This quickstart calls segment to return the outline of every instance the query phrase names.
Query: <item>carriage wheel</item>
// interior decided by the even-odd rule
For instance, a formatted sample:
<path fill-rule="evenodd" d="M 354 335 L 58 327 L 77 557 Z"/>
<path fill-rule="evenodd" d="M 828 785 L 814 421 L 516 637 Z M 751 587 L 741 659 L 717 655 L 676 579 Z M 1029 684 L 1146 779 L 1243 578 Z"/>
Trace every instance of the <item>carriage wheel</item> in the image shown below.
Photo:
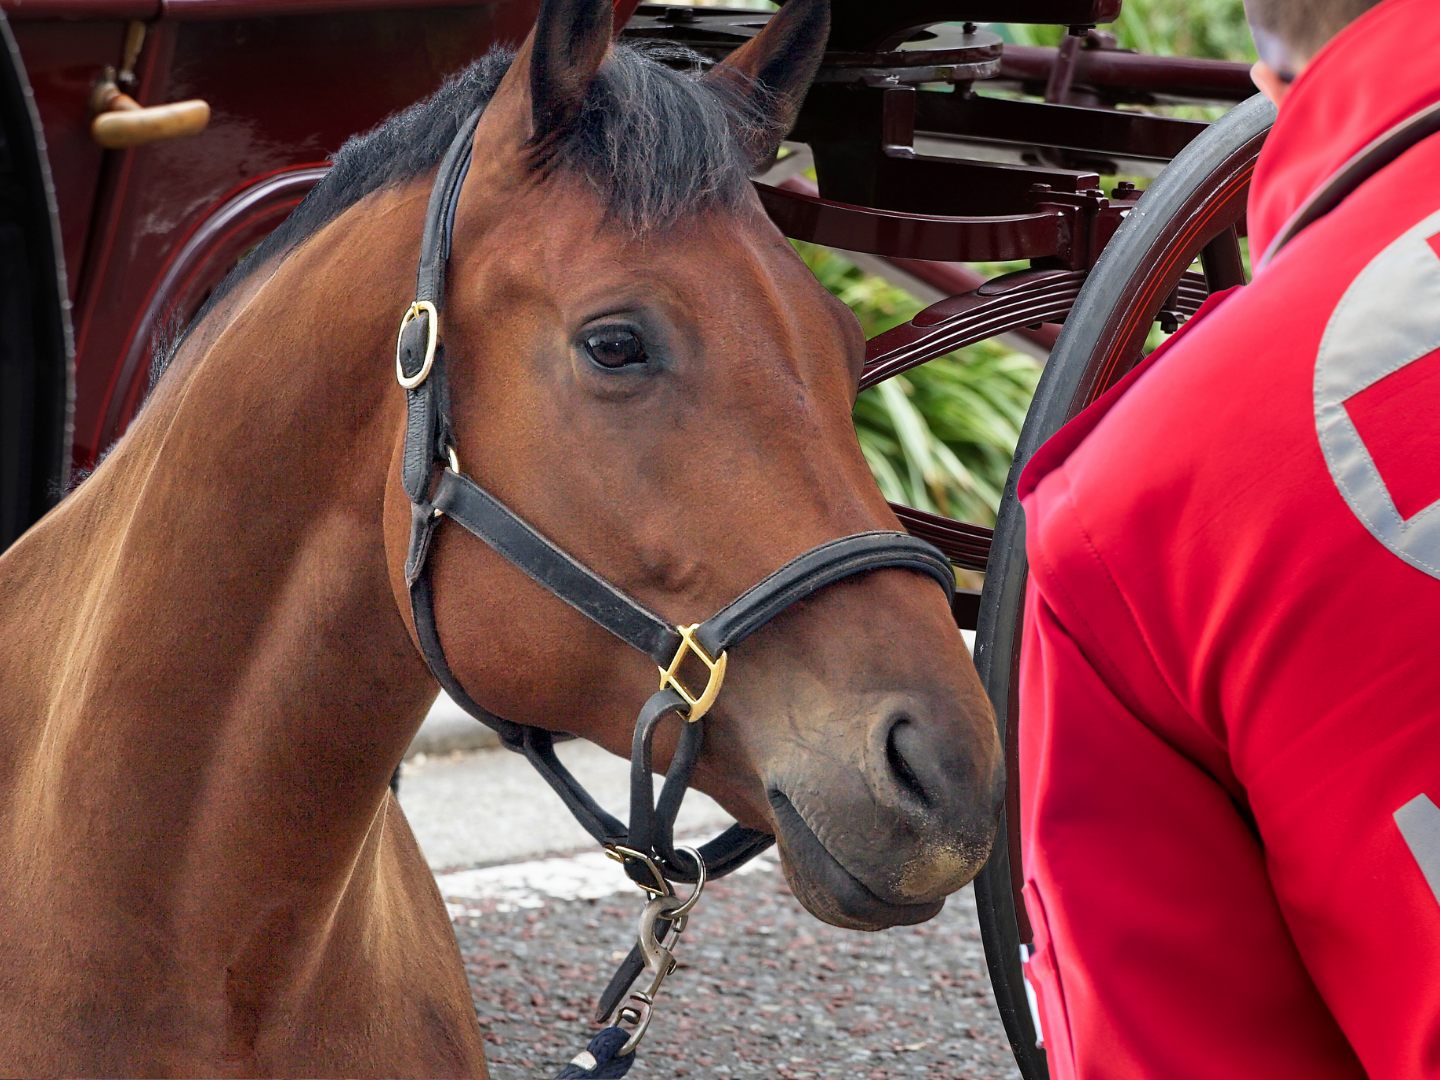
<path fill-rule="evenodd" d="M 1105 250 L 1079 296 L 1048 363 L 1024 427 L 1000 510 L 982 597 L 976 652 L 977 666 L 993 701 L 1004 742 L 1010 783 L 999 843 L 975 885 L 982 932 L 997 1003 L 1025 1080 L 1040 1080 L 1048 1075 L 1024 981 L 1021 951 L 1032 939 L 1022 903 L 1016 785 L 1018 660 L 1027 567 L 1023 513 L 1014 497 L 1020 472 L 1041 444 L 1137 364 L 1156 319 L 1168 327 L 1194 311 L 1203 295 L 1245 282 L 1241 243 L 1249 184 L 1259 151 L 1274 118 L 1273 106 L 1259 96 L 1239 106 L 1207 130 L 1165 168 Z"/>

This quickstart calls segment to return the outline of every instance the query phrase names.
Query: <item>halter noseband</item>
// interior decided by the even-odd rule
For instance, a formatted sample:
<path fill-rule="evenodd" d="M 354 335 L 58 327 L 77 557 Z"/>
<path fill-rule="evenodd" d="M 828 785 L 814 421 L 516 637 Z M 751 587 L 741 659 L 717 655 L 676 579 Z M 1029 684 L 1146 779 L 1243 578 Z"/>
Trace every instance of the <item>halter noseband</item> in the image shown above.
<path fill-rule="evenodd" d="M 702 719 L 723 686 L 729 650 L 797 602 L 842 579 L 878 569 L 903 568 L 931 576 L 954 602 L 954 571 L 945 556 L 931 545 L 901 532 L 866 532 L 826 542 L 789 562 L 702 623 L 674 627 L 563 551 L 461 471 L 456 453 L 440 324 L 456 206 L 469 163 L 479 110 L 464 122 L 440 165 L 430 198 L 421 247 L 415 300 L 404 313 L 397 343 L 397 377 L 407 396 L 407 415 L 402 464 L 403 485 L 412 505 L 412 525 L 405 568 L 416 634 L 424 657 L 438 683 L 472 716 L 494 729 L 506 746 L 524 754 L 588 832 L 621 860 L 631 878 L 651 892 L 669 894 L 669 881 L 693 882 L 730 873 L 774 842 L 772 836 L 734 824 L 695 853 L 674 847 L 673 825 L 702 744 Z M 428 556 L 435 529 L 447 517 L 486 543 L 537 583 L 628 644 L 651 657 L 660 670 L 659 690 L 644 704 L 636 724 L 631 763 L 631 802 L 628 826 L 600 807 L 556 757 L 554 733 L 497 717 L 478 704 L 459 683 L 447 661 L 435 621 Z M 687 719 L 657 804 L 654 798 L 651 764 L 653 737 L 661 721 L 672 712 Z M 608 1015 L 645 963 L 634 950 L 602 999 L 600 1016 Z M 707 670 L 707 685 L 700 689 L 683 684 L 679 667 L 691 655 Z"/>

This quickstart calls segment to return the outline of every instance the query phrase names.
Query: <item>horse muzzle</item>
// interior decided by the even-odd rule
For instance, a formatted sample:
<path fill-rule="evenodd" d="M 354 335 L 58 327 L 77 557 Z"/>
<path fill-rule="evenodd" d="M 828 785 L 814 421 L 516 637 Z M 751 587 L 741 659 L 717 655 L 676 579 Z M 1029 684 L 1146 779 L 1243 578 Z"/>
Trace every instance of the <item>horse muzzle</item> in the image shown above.
<path fill-rule="evenodd" d="M 939 912 L 947 896 L 969 883 L 987 860 L 996 832 L 1004 780 L 989 760 L 977 761 L 947 727 L 923 722 L 924 711 L 907 697 L 889 699 L 851 761 L 835 753 L 795 752 L 767 789 L 776 835 L 790 887 L 808 910 L 825 921 L 848 928 L 873 929 L 924 922 Z"/>

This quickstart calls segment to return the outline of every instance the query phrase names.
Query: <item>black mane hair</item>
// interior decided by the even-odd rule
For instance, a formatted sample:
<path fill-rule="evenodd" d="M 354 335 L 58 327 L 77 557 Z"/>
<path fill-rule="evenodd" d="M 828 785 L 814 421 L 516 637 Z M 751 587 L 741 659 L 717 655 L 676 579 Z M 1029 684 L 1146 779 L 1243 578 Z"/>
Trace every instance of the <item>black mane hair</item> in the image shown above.
<path fill-rule="evenodd" d="M 616 44 L 590 86 L 580 119 L 557 141 L 544 167 L 582 177 L 602 199 L 609 222 L 637 234 L 664 227 L 685 214 L 712 208 L 737 206 L 748 190 L 749 164 L 741 147 L 748 133 L 765 128 L 764 98 L 757 94 L 743 105 L 738 97 L 699 79 L 702 61 L 698 54 L 674 45 Z M 213 306 L 255 268 L 287 253 L 370 193 L 415 179 L 435 170 L 466 117 L 489 103 L 514 58 L 514 51 L 497 47 L 446 81 L 434 95 L 389 117 L 371 132 L 350 138 L 331 159 L 331 169 L 291 214 L 215 290 L 189 325 L 196 326 Z M 152 386 L 164 372 L 184 338 L 183 334 L 160 334 L 152 364 Z"/>

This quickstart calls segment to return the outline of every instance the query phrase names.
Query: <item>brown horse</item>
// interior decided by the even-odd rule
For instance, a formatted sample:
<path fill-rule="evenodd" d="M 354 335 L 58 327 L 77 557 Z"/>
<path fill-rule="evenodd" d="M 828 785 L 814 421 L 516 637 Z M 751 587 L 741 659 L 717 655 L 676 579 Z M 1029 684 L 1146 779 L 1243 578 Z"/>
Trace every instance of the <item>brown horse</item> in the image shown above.
<path fill-rule="evenodd" d="M 669 620 L 702 618 L 799 551 L 849 532 L 897 527 L 863 461 L 849 420 L 864 345 L 853 317 L 820 287 L 761 211 L 746 175 L 773 155 L 815 70 L 828 22 L 822 1 L 793 0 L 744 51 L 703 80 L 611 43 L 609 0 L 547 0 L 535 35 L 514 60 L 494 56 L 339 154 L 333 173 L 215 300 L 185 338 L 138 420 L 96 472 L 0 560 L 0 1071 L 7 1075 L 485 1074 L 481 1035 L 445 908 L 387 781 L 437 690 L 413 639 L 402 568 L 411 519 L 398 474 L 405 404 L 394 382 L 394 326 L 409 299 L 430 178 L 461 117 L 487 100 L 455 223 L 446 332 L 459 454 L 471 473 L 558 543 Z M 745 824 L 777 834 L 786 875 L 806 908 L 835 924 L 872 929 L 930 918 L 987 856 L 997 810 L 999 753 L 991 714 L 940 592 L 918 575 L 886 569 L 823 590 L 736 648 L 695 779 Z M 625 754 L 636 707 L 654 688 L 655 668 L 458 529 L 440 530 L 432 559 L 438 621 L 455 674 L 487 708 L 518 721 L 576 733 Z"/>

